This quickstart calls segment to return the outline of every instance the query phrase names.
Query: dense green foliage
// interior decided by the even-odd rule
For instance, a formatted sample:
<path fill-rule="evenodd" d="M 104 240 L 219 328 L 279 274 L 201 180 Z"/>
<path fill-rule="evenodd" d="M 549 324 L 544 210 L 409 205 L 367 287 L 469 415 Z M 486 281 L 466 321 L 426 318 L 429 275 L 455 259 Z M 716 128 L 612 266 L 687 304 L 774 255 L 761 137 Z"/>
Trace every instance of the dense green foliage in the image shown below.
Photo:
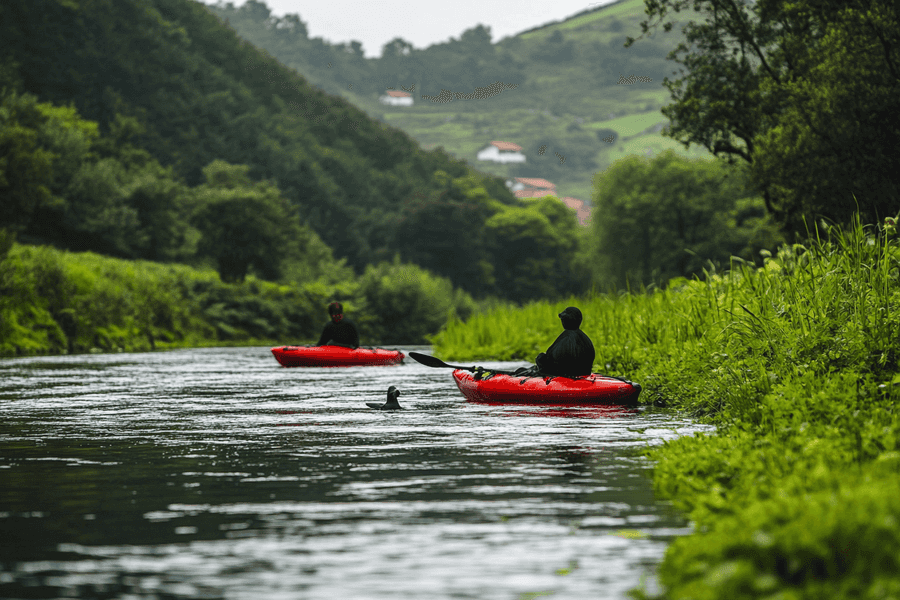
<path fill-rule="evenodd" d="M 455 290 L 449 280 L 434 277 L 415 265 L 402 265 L 397 257 L 393 263 L 370 265 L 360 279 L 358 296 L 365 299 L 365 315 L 363 325 L 370 336 L 386 344 L 412 343 L 417 344 L 428 344 L 427 336 L 434 334 L 452 318 L 467 319 L 476 308 L 471 296 L 460 290 Z"/>
<path fill-rule="evenodd" d="M 417 263 L 437 274 L 449 273 L 454 285 L 479 296 L 491 293 L 519 302 L 584 291 L 590 287 L 590 272 L 578 266 L 578 253 L 584 246 L 584 237 L 579 234 L 575 214 L 555 198 L 525 201 L 511 206 L 495 201 L 475 178 L 450 178 L 446 173 L 437 172 L 435 177 L 444 183 L 444 190 L 429 197 L 419 194 L 407 200 L 397 230 L 397 244 L 405 261 Z"/>
<path fill-rule="evenodd" d="M 67 248 L 99 250 L 117 256 L 214 265 L 224 281 L 240 283 L 249 272 L 266 280 L 299 281 L 314 279 L 334 264 L 333 251 L 306 225 L 272 181 L 254 182 L 249 175 L 250 167 L 217 160 L 203 168 L 205 183 L 192 188 L 177 181 L 171 172 L 128 141 L 140 129 L 134 119 L 117 116 L 110 136 L 99 136 L 97 124 L 80 118 L 75 110 L 37 102 L 35 96 L 11 93 L 4 97 L 2 107 L 7 118 L 9 168 L 5 169 L 12 208 L 3 220 L 12 230 L 23 232 L 26 242 L 48 238 Z M 590 282 L 575 275 L 570 263 L 579 247 L 574 215 L 557 201 L 544 202 L 537 213 L 533 205 L 518 200 L 506 205 L 494 197 L 508 192 L 505 187 L 472 175 L 454 178 L 439 169 L 433 174 L 437 190 L 409 197 L 401 204 L 400 220 L 373 211 L 366 228 L 386 232 L 385 247 L 396 247 L 407 262 L 417 263 L 437 274 L 446 274 L 456 286 L 480 296 L 495 294 L 517 300 L 584 290 Z M 517 246 L 541 248 L 539 259 L 510 264 L 510 250 Z M 517 221 L 530 215 L 544 225 L 516 230 Z"/>
<path fill-rule="evenodd" d="M 675 101 L 662 111 L 673 123 L 668 135 L 686 144 L 695 143 L 748 164 L 770 210 L 794 233 L 804 233 L 803 217 L 813 220 L 820 215 L 845 224 L 856 210 L 869 222 L 891 215 L 900 197 L 900 177 L 895 166 L 900 134 L 895 118 L 900 102 L 900 13 L 892 0 L 856 0 L 844 2 L 798 1 L 789 3 L 773 0 L 646 0 L 647 19 L 641 24 L 644 34 L 667 17 L 690 7 L 704 16 L 684 27 L 685 39 L 669 55 L 685 67 L 680 78 L 663 82 Z"/>
<path fill-rule="evenodd" d="M 475 179 L 498 203 L 516 203 L 503 182 L 472 170 L 443 151 L 424 152 L 404 133 L 377 123 L 349 103 L 311 87 L 303 77 L 242 41 L 202 4 L 185 0 L 86 0 L 78 3 L 61 0 L 16 0 L 0 6 L 0 38 L 4 39 L 0 73 L 6 90 L 38 96 L 5 95 L 0 146 L 11 155 L 2 170 L 15 194 L 15 210 L 0 212 L 1 225 L 21 230 L 23 240 L 128 257 L 176 261 L 193 254 L 198 238 L 187 229 L 193 206 L 181 191 L 204 184 L 204 169 L 216 160 L 246 167 L 250 181 L 268 180 L 277 188 L 295 217 L 312 228 L 336 254 L 359 272 L 373 261 L 390 259 L 396 251 L 394 229 L 403 199 L 415 191 L 426 194 L 443 190 L 434 172 Z M 213 238 L 222 232 L 221 224 L 197 217 Z M 249 261 L 261 275 L 274 278 L 276 270 L 262 272 L 260 260 Z M 240 277 L 241 267 L 227 277 Z"/>
<path fill-rule="evenodd" d="M 250 277 L 239 283 L 223 283 L 215 271 L 193 269 L 188 266 L 116 259 L 89 253 L 69 253 L 46 247 L 13 245 L 13 235 L 0 228 L 0 356 L 98 351 L 134 351 L 215 344 L 284 344 L 315 343 L 327 321 L 326 304 L 336 299 L 342 301 L 348 314 L 359 324 L 362 344 L 417 343 L 440 329 L 449 314 L 465 317 L 473 311 L 474 301 L 462 291 L 454 291 L 450 283 L 414 266 L 398 264 L 373 266 L 362 278 L 356 278 L 345 268 L 326 273 L 301 285 L 283 285 Z"/>
<path fill-rule="evenodd" d="M 859 224 L 847 231 L 823 225 L 806 245 L 785 246 L 760 269 L 737 260 L 727 273 L 710 273 L 705 281 L 679 279 L 663 290 L 530 305 L 520 310 L 505 308 L 472 317 L 468 323 L 452 323 L 435 338 L 436 351 L 447 360 L 532 358 L 552 341 L 559 328 L 555 314 L 568 303 L 579 305 L 585 315 L 583 327 L 597 349 L 597 370 L 641 381 L 646 391 L 642 399 L 681 408 L 718 425 L 717 434 L 680 438 L 647 451 L 656 462 L 654 481 L 657 492 L 688 512 L 697 531 L 673 542 L 659 571 L 665 598 L 693 599 L 780 598 L 886 598 L 900 592 L 898 476 L 900 472 L 900 421 L 895 408 L 900 396 L 900 248 L 892 226 L 866 232 Z"/>
<path fill-rule="evenodd" d="M 197 263 L 212 262 L 225 281 L 242 281 L 251 267 L 255 274 L 270 280 L 316 278 L 324 265 L 333 263 L 332 251 L 307 227 L 302 225 L 277 188 L 269 182 L 255 183 L 247 175 L 248 167 L 215 161 L 203 169 L 207 182 L 193 189 L 182 184 L 145 151 L 133 147 L 128 140 L 141 129 L 134 119 L 117 116 L 109 136 L 99 136 L 97 124 L 80 118 L 75 110 L 37 102 L 33 96 L 13 93 L 3 96 L 0 113 L 5 119 L 0 134 L 9 142 L 4 149 L 4 207 L 9 207 L 1 222 L 27 241 L 47 239 L 74 250 L 93 250 L 120 257 Z"/>
<path fill-rule="evenodd" d="M 754 197 L 745 174 L 718 161 L 689 160 L 668 151 L 651 160 L 634 156 L 621 160 L 596 177 L 593 226 L 595 279 L 601 288 L 620 289 L 652 284 L 661 285 L 673 277 L 701 276 L 710 263 L 727 265 L 732 256 L 752 262 L 760 260 L 760 249 L 774 247 L 782 241 L 776 226 L 767 216 L 762 198 Z"/>

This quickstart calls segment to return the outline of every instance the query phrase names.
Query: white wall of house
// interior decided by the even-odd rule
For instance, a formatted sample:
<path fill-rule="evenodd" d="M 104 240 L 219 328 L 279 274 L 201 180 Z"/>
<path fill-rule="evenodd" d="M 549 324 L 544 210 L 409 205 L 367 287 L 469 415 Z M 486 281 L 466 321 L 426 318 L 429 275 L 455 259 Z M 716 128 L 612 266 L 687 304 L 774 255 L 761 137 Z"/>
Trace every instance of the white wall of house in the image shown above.
<path fill-rule="evenodd" d="M 411 96 L 403 97 L 392 97 L 387 95 L 383 95 L 378 99 L 384 104 L 396 106 L 413 106 L 413 99 Z"/>
<path fill-rule="evenodd" d="M 526 157 L 519 152 L 501 151 L 494 145 L 489 145 L 477 153 L 477 159 L 483 161 L 491 161 L 503 163 L 508 163 L 517 162 L 522 163 L 526 162 Z"/>

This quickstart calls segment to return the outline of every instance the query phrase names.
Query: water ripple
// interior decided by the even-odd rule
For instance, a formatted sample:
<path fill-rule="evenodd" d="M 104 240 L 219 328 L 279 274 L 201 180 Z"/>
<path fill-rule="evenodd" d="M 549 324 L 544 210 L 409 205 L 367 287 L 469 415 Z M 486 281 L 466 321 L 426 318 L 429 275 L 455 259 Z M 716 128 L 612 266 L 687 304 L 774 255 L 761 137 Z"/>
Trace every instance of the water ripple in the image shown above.
<path fill-rule="evenodd" d="M 413 363 L 394 367 L 329 369 L 280 368 L 265 347 L 0 360 L 0 533 L 7 541 L 0 550 L 0 594 L 5 597 L 156 598 L 345 598 L 514 599 L 552 592 L 555 599 L 621 598 L 654 568 L 671 538 L 689 531 L 688 522 L 653 496 L 640 448 L 706 429 L 668 411 L 475 405 L 464 401 L 447 371 Z M 402 412 L 372 411 L 364 403 L 383 400 L 390 384 L 401 390 Z M 485 367 L 510 368 L 523 363 L 485 363 Z"/>

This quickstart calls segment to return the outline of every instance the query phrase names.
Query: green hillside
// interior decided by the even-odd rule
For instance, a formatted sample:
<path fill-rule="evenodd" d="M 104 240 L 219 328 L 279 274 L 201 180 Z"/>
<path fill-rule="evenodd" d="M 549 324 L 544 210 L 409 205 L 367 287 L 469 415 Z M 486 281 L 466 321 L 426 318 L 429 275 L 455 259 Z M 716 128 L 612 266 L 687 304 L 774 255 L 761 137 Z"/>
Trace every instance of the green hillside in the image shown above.
<path fill-rule="evenodd" d="M 14 0 L 0 5 L 0 37 L 7 41 L 0 56 L 0 86 L 3 90 L 2 145 L 12 158 L 4 168 L 14 201 L 0 213 L 0 227 L 16 232 L 20 241 L 123 257 L 218 266 L 223 277 L 239 280 L 248 272 L 269 280 L 288 277 L 289 266 L 277 265 L 289 254 L 299 263 L 310 262 L 309 245 L 326 264 L 331 252 L 361 274 L 367 265 L 395 259 L 418 264 L 475 294 L 522 298 L 528 281 L 512 287 L 501 285 L 502 275 L 517 269 L 500 258 L 496 246 L 510 243 L 488 220 L 509 210 L 539 225 L 528 243 L 541 247 L 541 267 L 530 270 L 533 277 L 561 284 L 569 294 L 575 282 L 586 283 L 567 266 L 578 244 L 567 232 L 575 214 L 560 217 L 516 200 L 501 179 L 480 173 L 441 149 L 425 151 L 401 129 L 371 119 L 364 110 L 309 83 L 304 76 L 246 42 L 202 4 L 188 0 Z M 428 221 L 439 214 L 441 227 L 433 231 Z M 293 272 L 316 270 L 323 265 L 306 264 Z M 222 260 L 240 263 L 225 273 Z"/>
<path fill-rule="evenodd" d="M 331 45 L 318 38 L 309 39 L 300 14 L 273 18 L 264 2 L 248 2 L 238 9 L 220 4 L 211 8 L 243 37 L 304 75 L 312 84 L 344 98 L 377 119 L 403 130 L 427 149 L 441 147 L 480 171 L 503 177 L 542 177 L 555 183 L 561 196 L 573 196 L 590 202 L 592 176 L 625 155 L 655 155 L 670 148 L 689 157 L 710 157 L 704 148 L 687 149 L 660 134 L 661 127 L 669 122 L 658 110 L 670 99 L 661 81 L 674 67 L 665 57 L 682 38 L 677 27 L 669 33 L 659 32 L 628 49 L 623 46 L 626 36 L 637 36 L 644 16 L 644 0 L 624 0 L 611 5 L 589 9 L 561 22 L 547 24 L 495 43 L 481 26 L 468 30 L 455 40 L 416 50 L 399 38 L 377 59 L 364 59 L 348 45 Z M 509 165 L 476 160 L 476 152 L 493 140 L 510 141 L 522 146 L 528 162 Z M 440 103 L 421 98 L 437 96 L 444 90 L 468 94 L 497 81 L 518 86 L 489 98 Z M 413 107 L 386 106 L 377 101 L 387 88 L 413 90 Z M 650 83 L 619 84 L 620 78 L 635 75 L 651 78 Z M 603 141 L 611 131 L 616 133 L 615 144 Z"/>

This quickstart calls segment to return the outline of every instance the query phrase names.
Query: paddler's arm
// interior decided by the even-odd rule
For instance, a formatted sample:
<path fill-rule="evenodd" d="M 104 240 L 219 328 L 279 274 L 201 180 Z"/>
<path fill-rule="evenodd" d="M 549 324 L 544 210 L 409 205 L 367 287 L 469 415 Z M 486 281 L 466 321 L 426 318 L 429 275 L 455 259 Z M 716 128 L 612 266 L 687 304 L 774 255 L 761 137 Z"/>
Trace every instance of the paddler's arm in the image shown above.
<path fill-rule="evenodd" d="M 318 346 L 322 346 L 326 345 L 326 342 L 330 340 L 331 336 L 331 323 L 328 323 L 325 327 L 317 344 L 314 345 Z"/>

